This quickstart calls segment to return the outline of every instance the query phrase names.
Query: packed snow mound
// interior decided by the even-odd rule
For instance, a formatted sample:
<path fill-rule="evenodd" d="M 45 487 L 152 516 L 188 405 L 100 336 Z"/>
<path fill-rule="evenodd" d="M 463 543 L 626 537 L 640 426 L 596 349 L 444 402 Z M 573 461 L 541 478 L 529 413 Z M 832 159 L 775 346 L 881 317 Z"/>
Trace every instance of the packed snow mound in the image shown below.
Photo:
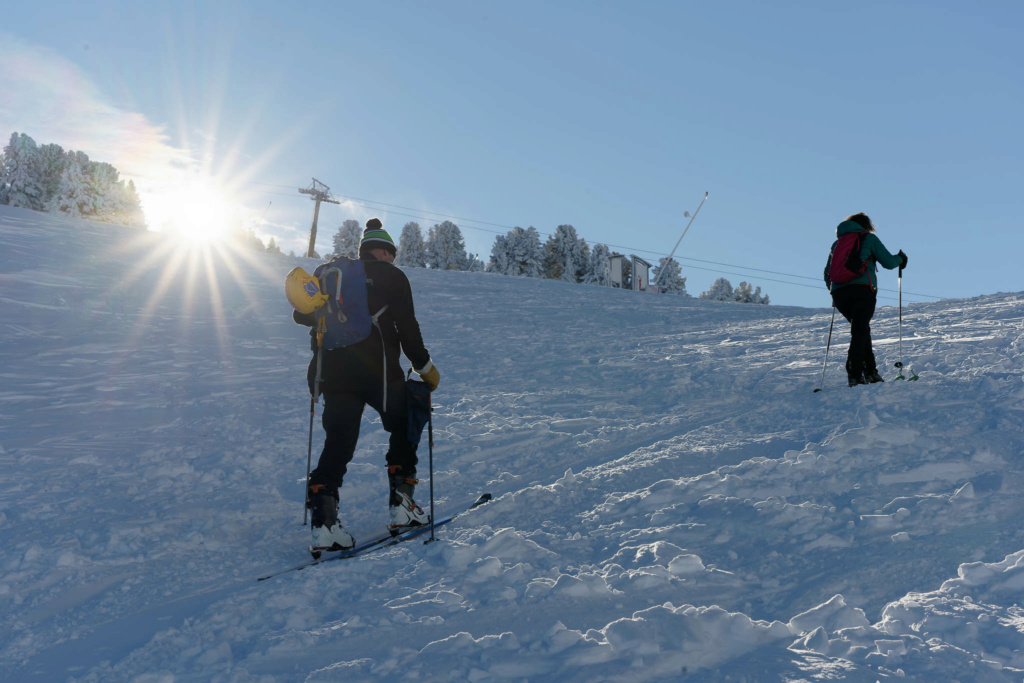
<path fill-rule="evenodd" d="M 872 328 L 884 384 L 846 388 L 842 363 L 849 330 L 837 320 L 822 392 L 818 392 L 831 310 L 742 305 L 490 274 L 408 269 L 425 341 L 442 375 L 434 400 L 434 487 L 439 512 L 488 490 L 496 498 L 438 531 L 439 542 L 405 544 L 257 582 L 256 578 L 306 560 L 302 506 L 309 419 L 307 330 L 292 323 L 282 284 L 289 269 L 312 261 L 226 248 L 180 248 L 156 234 L 0 206 L 0 618 L 0 677 L 13 680 L 318 680 L 537 681 L 776 680 L 929 680 L 1020 681 L 1024 673 L 1024 547 L 1021 413 L 1024 408 L 1024 295 L 1006 294 L 906 306 L 901 337 L 895 308 L 879 307 Z M 386 436 L 371 409 L 341 496 L 342 522 L 359 540 L 387 524 Z M 417 500 L 427 503 L 427 443 L 423 440 Z M 895 381 L 894 363 L 901 359 L 921 376 L 917 382 Z"/>

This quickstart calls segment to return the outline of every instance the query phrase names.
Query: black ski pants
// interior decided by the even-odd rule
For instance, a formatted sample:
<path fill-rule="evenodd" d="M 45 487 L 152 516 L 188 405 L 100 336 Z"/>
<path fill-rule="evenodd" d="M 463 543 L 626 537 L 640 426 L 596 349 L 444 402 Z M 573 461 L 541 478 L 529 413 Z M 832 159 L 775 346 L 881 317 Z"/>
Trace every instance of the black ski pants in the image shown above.
<path fill-rule="evenodd" d="M 415 477 L 417 460 L 417 445 L 407 439 L 408 421 L 405 381 L 388 383 L 385 410 L 383 382 L 369 382 L 360 390 L 337 393 L 325 393 L 322 421 L 326 434 L 325 443 L 315 470 L 310 473 L 309 486 L 323 484 L 327 495 L 337 495 L 355 451 L 364 407 L 369 404 L 381 417 L 383 427 L 390 435 L 386 460 L 388 467 L 399 467 L 406 476 Z"/>
<path fill-rule="evenodd" d="M 865 373 L 877 372 L 870 332 L 870 322 L 875 311 L 877 296 L 872 286 L 856 284 L 836 289 L 832 294 L 833 302 L 836 308 L 851 325 L 851 337 L 846 366 L 849 376 L 858 377 Z"/>

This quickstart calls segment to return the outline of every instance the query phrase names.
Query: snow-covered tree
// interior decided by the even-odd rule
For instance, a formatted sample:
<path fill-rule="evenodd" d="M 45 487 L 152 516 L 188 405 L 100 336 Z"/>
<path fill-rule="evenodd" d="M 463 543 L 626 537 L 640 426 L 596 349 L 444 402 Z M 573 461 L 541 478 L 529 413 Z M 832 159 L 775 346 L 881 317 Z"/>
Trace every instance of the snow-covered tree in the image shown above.
<path fill-rule="evenodd" d="M 420 226 L 415 222 L 407 222 L 403 228 L 399 241 L 397 257 L 395 262 L 397 265 L 422 268 L 426 266 L 426 255 L 424 242 Z"/>
<path fill-rule="evenodd" d="M 761 294 L 760 285 L 755 289 L 748 282 L 741 282 L 736 289 L 732 288 L 731 284 L 726 278 L 718 278 L 709 290 L 701 294 L 700 298 L 719 301 L 731 301 L 743 303 L 769 304 L 769 297 Z"/>
<path fill-rule="evenodd" d="M 145 220 L 137 191 L 133 182 L 120 180 L 118 170 L 109 163 L 91 161 L 85 153 L 71 150 L 65 151 L 57 144 L 38 145 L 27 135 L 14 133 L 4 150 L 3 161 L 0 165 L 0 202 L 37 210 L 62 212 L 70 215 L 140 227 L 145 227 Z"/>
<path fill-rule="evenodd" d="M 486 264 L 482 261 L 477 254 L 469 254 L 464 270 L 471 272 L 486 272 Z"/>
<path fill-rule="evenodd" d="M 509 240 L 507 235 L 497 235 L 492 246 L 491 255 L 486 270 L 488 272 L 503 275 L 508 275 L 510 270 L 511 262 L 508 245 Z"/>
<path fill-rule="evenodd" d="M 732 284 L 725 278 L 718 278 L 707 291 L 700 294 L 698 298 L 716 301 L 734 301 L 734 294 Z"/>
<path fill-rule="evenodd" d="M 60 145 L 51 143 L 40 146 L 38 150 L 38 158 L 41 182 L 43 189 L 43 198 L 44 206 L 48 204 L 57 193 L 64 167 L 67 162 L 67 156 Z"/>
<path fill-rule="evenodd" d="M 120 208 L 120 193 L 123 187 L 117 169 L 109 163 L 92 161 L 89 165 L 89 182 L 92 188 L 94 200 L 91 215 L 97 220 L 112 222 Z"/>
<path fill-rule="evenodd" d="M 652 282 L 658 285 L 662 293 L 667 293 L 685 296 L 689 296 L 685 288 L 686 278 L 681 276 L 681 267 L 674 258 L 662 257 L 652 271 Z"/>
<path fill-rule="evenodd" d="M 275 237 L 271 236 L 266 248 L 266 252 L 268 253 L 280 255 L 282 254 L 282 250 L 280 248 L 276 243 Z"/>
<path fill-rule="evenodd" d="M 584 239 L 580 238 L 578 241 L 578 253 L 579 257 L 577 261 L 575 280 L 578 283 L 584 282 L 591 251 L 590 247 Z"/>
<path fill-rule="evenodd" d="M 353 219 L 349 219 L 344 221 L 336 233 L 333 238 L 333 247 L 335 256 L 345 256 L 352 259 L 358 258 L 359 246 L 362 235 L 362 230 L 359 222 Z"/>
<path fill-rule="evenodd" d="M 146 220 L 141 205 L 141 201 L 133 181 L 130 178 L 122 190 L 118 223 L 131 227 L 146 228 Z"/>
<path fill-rule="evenodd" d="M 769 304 L 769 298 L 767 295 L 761 296 L 761 286 L 756 287 L 756 291 L 748 282 L 741 282 L 733 293 L 733 300 L 742 303 Z"/>
<path fill-rule="evenodd" d="M 14 132 L 11 136 L 9 143 L 4 149 L 4 159 L 3 174 L 0 178 L 0 203 L 23 208 L 43 210 L 45 205 L 45 188 L 41 177 L 39 153 L 35 141 L 29 136 Z"/>
<path fill-rule="evenodd" d="M 64 213 L 73 217 L 87 217 L 93 214 L 96 203 L 94 188 L 89 179 L 89 168 L 90 162 L 86 154 L 69 150 L 66 154 L 64 166 L 55 193 L 50 199 L 46 210 Z"/>
<path fill-rule="evenodd" d="M 469 264 L 463 237 L 457 225 L 450 221 L 445 221 L 434 226 L 429 230 L 425 245 L 426 264 L 432 269 L 445 270 L 465 270 Z"/>
<path fill-rule="evenodd" d="M 585 241 L 579 238 L 574 227 L 570 225 L 559 225 L 554 234 L 550 236 L 545 245 L 546 252 L 544 265 L 545 273 L 548 278 L 572 282 L 580 282 L 586 268 L 586 254 L 587 250 Z"/>
<path fill-rule="evenodd" d="M 507 242 L 508 264 L 507 275 L 526 277 L 542 277 L 542 266 L 544 258 L 544 249 L 541 243 L 539 234 L 533 225 L 526 229 L 516 226 L 506 236 Z"/>
<path fill-rule="evenodd" d="M 587 263 L 583 279 L 583 284 L 594 284 L 602 286 L 611 286 L 610 253 L 609 248 L 603 244 L 595 244 L 591 250 Z"/>

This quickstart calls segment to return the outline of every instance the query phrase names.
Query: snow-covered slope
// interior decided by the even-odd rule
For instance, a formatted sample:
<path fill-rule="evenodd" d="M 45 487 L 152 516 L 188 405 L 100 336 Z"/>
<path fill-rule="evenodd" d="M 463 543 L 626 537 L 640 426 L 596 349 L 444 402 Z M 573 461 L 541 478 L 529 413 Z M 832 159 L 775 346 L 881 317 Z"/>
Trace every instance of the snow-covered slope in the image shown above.
<path fill-rule="evenodd" d="M 1017 293 L 905 307 L 902 352 L 922 380 L 847 389 L 841 367 L 849 327 L 838 320 L 823 393 L 816 393 L 831 311 L 717 303 L 483 274 L 409 270 L 424 336 L 443 377 L 435 399 L 435 484 L 439 508 L 487 490 L 496 500 L 445 527 L 437 544 L 410 543 L 257 583 L 256 577 L 303 561 L 308 532 L 301 524 L 308 416 L 306 329 L 293 325 L 281 283 L 290 267 L 314 263 L 260 254 L 174 251 L 156 235 L 0 206 L 0 620 L 0 678 L 15 680 L 263 680 L 423 680 L 642 681 L 680 678 L 750 680 L 887 679 L 1020 681 L 1024 671 L 1024 534 L 1018 522 L 1024 499 L 1021 416 L 1024 409 L 1024 301 Z M 386 522 L 385 435 L 371 410 L 340 502 L 343 521 L 358 539 Z M 880 308 L 872 325 L 879 363 L 891 380 L 899 353 L 896 309 Z"/>

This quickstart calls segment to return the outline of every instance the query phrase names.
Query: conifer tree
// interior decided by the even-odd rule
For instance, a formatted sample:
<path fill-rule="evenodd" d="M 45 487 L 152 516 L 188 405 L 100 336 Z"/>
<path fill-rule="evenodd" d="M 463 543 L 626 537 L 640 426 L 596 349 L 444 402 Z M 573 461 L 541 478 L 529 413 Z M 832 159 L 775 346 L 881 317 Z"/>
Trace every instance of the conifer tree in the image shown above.
<path fill-rule="evenodd" d="M 18 207 L 39 210 L 44 210 L 45 191 L 39 168 L 40 162 L 37 145 L 31 137 L 14 132 L 11 136 L 9 143 L 4 149 L 5 162 L 3 169 L 3 175 L 0 179 L 0 203 Z"/>
<path fill-rule="evenodd" d="M 345 256 L 351 259 L 358 259 L 359 245 L 362 235 L 362 229 L 358 221 L 351 219 L 346 219 L 333 237 L 333 247 L 335 257 Z"/>
<path fill-rule="evenodd" d="M 734 296 L 733 287 L 729 281 L 723 277 L 716 280 L 708 290 L 700 294 L 699 298 L 708 300 L 719 301 L 734 301 Z"/>
<path fill-rule="evenodd" d="M 594 284 L 602 286 L 611 286 L 610 251 L 606 245 L 602 244 L 595 244 L 591 249 L 583 279 L 583 284 Z"/>
<path fill-rule="evenodd" d="M 762 296 L 760 285 L 754 290 L 753 286 L 746 282 L 741 282 L 733 293 L 733 300 L 742 303 L 769 304 L 769 299 L 767 295 Z"/>
<path fill-rule="evenodd" d="M 661 292 L 685 296 L 689 296 L 685 288 L 686 278 L 681 276 L 681 267 L 674 258 L 662 257 L 659 261 L 658 265 L 653 268 L 651 281 L 659 286 Z"/>
<path fill-rule="evenodd" d="M 122 190 L 122 186 L 117 169 L 108 163 L 92 161 L 89 166 L 89 182 L 93 189 L 94 203 L 92 214 L 94 219 L 110 222 L 114 222 L 121 207 L 120 194 Z"/>
<path fill-rule="evenodd" d="M 421 268 L 426 267 L 426 255 L 424 242 L 420 226 L 415 222 L 409 222 L 404 225 L 399 241 L 398 251 L 395 263 L 402 266 L 417 267 Z"/>
<path fill-rule="evenodd" d="M 141 228 L 146 228 L 146 223 L 139 196 L 133 180 L 129 179 L 121 194 L 120 223 L 127 226 Z"/>
<path fill-rule="evenodd" d="M 88 173 L 89 161 L 88 156 L 83 153 L 70 150 L 66 153 L 65 161 L 55 194 L 51 198 L 46 210 L 61 212 L 73 217 L 89 217 L 94 210 L 96 200 L 93 187 L 90 183 Z"/>
<path fill-rule="evenodd" d="M 578 257 L 575 262 L 575 282 L 582 283 L 586 275 L 588 262 L 590 258 L 591 250 L 585 239 L 579 238 L 577 246 L 578 248 Z"/>
<path fill-rule="evenodd" d="M 586 267 L 586 243 L 578 237 L 575 228 L 570 225 L 559 225 L 554 234 L 550 236 L 546 244 L 546 255 L 544 265 L 545 277 L 571 282 L 579 282 Z"/>
<path fill-rule="evenodd" d="M 58 190 L 64 167 L 67 161 L 67 156 L 60 145 L 51 143 L 39 147 L 38 152 L 40 176 L 43 191 L 42 196 L 44 207 L 50 203 Z"/>
<path fill-rule="evenodd" d="M 507 246 L 509 265 L 507 274 L 511 276 L 532 277 L 543 277 L 544 248 L 541 243 L 539 234 L 533 225 L 526 229 L 516 226 L 507 235 Z"/>
<path fill-rule="evenodd" d="M 446 270 L 466 270 L 469 264 L 464 241 L 460 230 L 457 225 L 450 221 L 445 221 L 432 227 L 429 231 L 425 246 L 427 264 L 431 269 Z"/>
<path fill-rule="evenodd" d="M 485 272 L 495 273 L 501 275 L 508 275 L 511 268 L 511 260 L 509 252 L 509 237 L 506 235 L 497 235 L 492 246 L 491 255 Z"/>

